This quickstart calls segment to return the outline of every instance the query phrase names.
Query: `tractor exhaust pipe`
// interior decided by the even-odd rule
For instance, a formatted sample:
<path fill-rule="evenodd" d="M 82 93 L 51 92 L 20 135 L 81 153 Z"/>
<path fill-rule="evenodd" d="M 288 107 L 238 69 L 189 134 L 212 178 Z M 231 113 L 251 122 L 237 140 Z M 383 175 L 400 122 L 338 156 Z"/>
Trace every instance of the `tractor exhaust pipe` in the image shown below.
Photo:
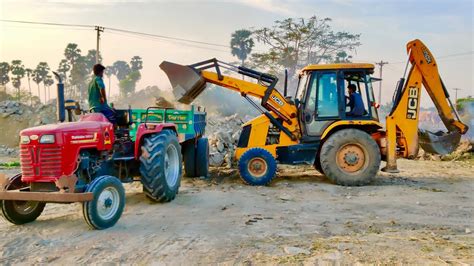
<path fill-rule="evenodd" d="M 62 82 L 61 76 L 56 72 L 53 71 L 53 73 L 57 79 L 58 80 L 57 89 L 57 118 L 60 123 L 61 121 L 61 123 L 65 121 L 65 108 L 64 89 L 64 85 Z"/>

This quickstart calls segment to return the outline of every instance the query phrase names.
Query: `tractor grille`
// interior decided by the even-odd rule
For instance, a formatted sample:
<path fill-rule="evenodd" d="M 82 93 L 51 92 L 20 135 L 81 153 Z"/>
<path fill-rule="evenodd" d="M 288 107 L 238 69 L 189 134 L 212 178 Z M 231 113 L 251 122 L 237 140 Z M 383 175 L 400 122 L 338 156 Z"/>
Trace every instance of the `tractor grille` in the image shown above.
<path fill-rule="evenodd" d="M 22 146 L 20 149 L 20 155 L 21 169 L 23 177 L 39 177 L 43 178 L 48 177 L 59 177 L 61 174 L 61 148 L 53 146 Z"/>

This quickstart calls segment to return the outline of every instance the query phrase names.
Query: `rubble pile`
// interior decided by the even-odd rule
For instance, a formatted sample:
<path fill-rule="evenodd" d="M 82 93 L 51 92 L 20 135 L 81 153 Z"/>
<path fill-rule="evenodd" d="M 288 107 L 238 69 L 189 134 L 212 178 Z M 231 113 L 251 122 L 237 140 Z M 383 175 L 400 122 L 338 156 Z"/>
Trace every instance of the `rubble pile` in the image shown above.
<path fill-rule="evenodd" d="M 445 155 L 442 155 L 427 153 L 421 147 L 418 153 L 417 159 L 419 160 L 434 161 L 448 161 L 468 159 L 474 156 L 474 147 L 470 142 L 469 140 L 462 140 L 458 147 L 457 146 L 456 150 L 449 154 Z"/>
<path fill-rule="evenodd" d="M 16 148 L 12 148 L 5 145 L 0 145 L 0 156 L 14 157 L 18 157 L 19 155 L 19 150 Z"/>
<path fill-rule="evenodd" d="M 0 101 L 0 124 L 2 129 L 0 132 L 0 144 L 10 148 L 16 148 L 18 144 L 18 138 L 20 131 L 26 128 L 53 123 L 56 121 L 56 108 L 54 104 L 44 105 L 29 106 L 16 101 L 8 100 Z M 10 151 L 3 149 L 0 154 L 4 155 L 12 153 Z"/>
<path fill-rule="evenodd" d="M 241 132 L 241 125 L 248 119 L 244 119 L 238 115 L 236 114 L 226 117 L 212 116 L 208 117 L 206 129 L 207 135 L 208 135 L 210 152 L 209 162 L 211 166 L 221 166 L 225 165 L 231 168 L 235 149 Z"/>

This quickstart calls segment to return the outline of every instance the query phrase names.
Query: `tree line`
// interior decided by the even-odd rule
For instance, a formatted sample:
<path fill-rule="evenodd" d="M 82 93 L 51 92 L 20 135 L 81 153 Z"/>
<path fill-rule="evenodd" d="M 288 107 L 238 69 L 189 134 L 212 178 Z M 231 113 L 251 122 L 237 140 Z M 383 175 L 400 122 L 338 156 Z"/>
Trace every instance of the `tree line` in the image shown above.
<path fill-rule="evenodd" d="M 273 26 L 254 29 L 243 29 L 235 31 L 231 36 L 230 45 L 232 55 L 238 58 L 241 64 L 262 69 L 278 76 L 284 73 L 284 69 L 288 69 L 290 84 L 295 85 L 297 77 L 297 71 L 307 65 L 325 63 L 339 63 L 350 62 L 352 56 L 349 54 L 356 51 L 354 50 L 361 45 L 360 40 L 360 34 L 352 33 L 345 31 L 336 31 L 331 27 L 331 18 L 321 18 L 317 16 L 313 16 L 309 18 L 290 18 L 275 21 Z M 266 51 L 262 51 L 254 52 L 254 47 L 256 42 L 267 48 Z"/>
<path fill-rule="evenodd" d="M 51 99 L 50 87 L 54 84 L 52 69 L 47 62 L 39 62 L 35 68 L 26 67 L 21 60 L 14 60 L 10 62 L 0 62 L 0 84 L 5 88 L 3 93 L 7 96 L 6 87 L 10 82 L 15 91 L 13 96 L 11 97 L 19 101 L 32 103 L 47 102 Z M 90 81 L 93 66 L 96 62 L 96 50 L 92 49 L 83 55 L 81 50 L 76 43 L 69 43 L 64 50 L 64 58 L 59 63 L 55 71 L 60 75 L 65 85 L 65 94 L 67 98 L 79 98 L 86 99 L 88 83 Z M 139 56 L 133 56 L 129 62 L 121 60 L 116 61 L 112 65 L 106 66 L 105 75 L 108 79 L 108 92 L 110 96 L 111 77 L 115 76 L 119 82 L 120 96 L 125 97 L 135 91 L 137 82 L 142 78 L 140 71 L 143 67 L 143 59 Z M 36 92 L 37 96 L 33 96 L 31 84 L 32 82 L 36 84 Z M 29 90 L 22 89 L 22 81 L 26 81 Z"/>

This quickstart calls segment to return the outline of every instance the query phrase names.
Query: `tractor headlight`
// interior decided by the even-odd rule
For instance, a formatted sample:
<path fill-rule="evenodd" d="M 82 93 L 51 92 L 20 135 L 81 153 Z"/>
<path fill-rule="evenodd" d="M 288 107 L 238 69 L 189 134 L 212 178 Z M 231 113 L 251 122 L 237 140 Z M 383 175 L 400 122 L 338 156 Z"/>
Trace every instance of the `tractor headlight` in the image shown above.
<path fill-rule="evenodd" d="M 45 135 L 41 136 L 41 137 L 39 141 L 39 143 L 44 144 L 51 144 L 55 142 L 55 136 L 53 135 Z"/>
<path fill-rule="evenodd" d="M 20 144 L 28 144 L 30 143 L 30 139 L 29 136 L 20 136 Z"/>

